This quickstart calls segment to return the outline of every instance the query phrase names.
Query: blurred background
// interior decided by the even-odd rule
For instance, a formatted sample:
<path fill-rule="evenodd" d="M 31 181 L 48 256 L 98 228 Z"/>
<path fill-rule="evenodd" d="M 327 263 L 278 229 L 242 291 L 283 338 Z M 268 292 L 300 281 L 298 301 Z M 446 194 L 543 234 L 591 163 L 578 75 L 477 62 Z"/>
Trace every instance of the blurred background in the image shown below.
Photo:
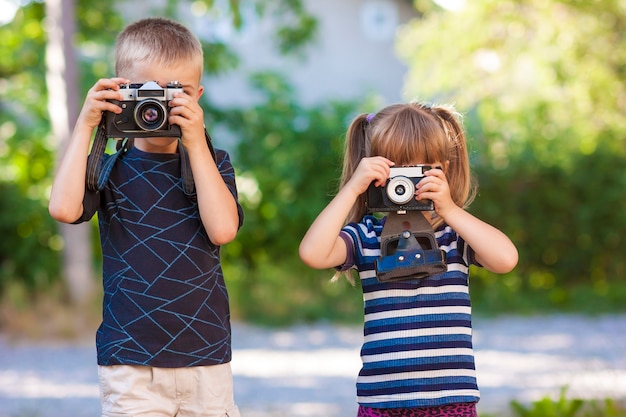
<path fill-rule="evenodd" d="M 626 258 L 623 254 L 626 225 L 626 2 L 622 0 L 340 0 L 158 0 L 149 2 L 72 0 L 0 0 L 0 303 L 0 332 L 8 340 L 91 340 L 100 316 L 100 256 L 96 220 L 80 226 L 60 225 L 48 216 L 47 203 L 57 157 L 67 140 L 86 93 L 98 78 L 113 76 L 113 47 L 116 35 L 126 24 L 145 16 L 168 16 L 185 24 L 202 39 L 205 55 L 203 109 L 215 145 L 231 152 L 246 220 L 236 240 L 223 248 L 223 261 L 234 322 L 274 329 L 304 325 L 357 326 L 362 318 L 362 294 L 347 282 L 329 283 L 332 271 L 312 271 L 299 261 L 296 247 L 309 225 L 337 190 L 345 130 L 353 116 L 399 101 L 418 100 L 436 104 L 451 103 L 463 114 L 469 136 L 471 164 L 481 188 L 469 211 L 508 233 L 520 251 L 520 263 L 514 271 L 501 277 L 479 269 L 472 270 L 472 298 L 476 315 L 488 319 L 572 314 L 578 317 L 622 317 L 626 312 Z M 624 354 L 616 355 L 624 367 Z"/>

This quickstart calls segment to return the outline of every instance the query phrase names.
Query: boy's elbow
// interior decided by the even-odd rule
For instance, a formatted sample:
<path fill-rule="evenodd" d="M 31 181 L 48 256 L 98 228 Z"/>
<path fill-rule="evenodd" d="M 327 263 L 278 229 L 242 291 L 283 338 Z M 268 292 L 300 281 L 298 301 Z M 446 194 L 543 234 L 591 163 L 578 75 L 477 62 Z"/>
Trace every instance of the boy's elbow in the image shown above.
<path fill-rule="evenodd" d="M 220 246 L 229 243 L 235 239 L 240 226 L 238 216 L 231 217 L 227 216 L 216 216 L 208 217 L 201 213 L 201 220 L 207 235 L 211 243 L 217 246 Z"/>
<path fill-rule="evenodd" d="M 224 228 L 217 230 L 213 231 L 210 236 L 210 240 L 214 245 L 219 246 L 227 244 L 234 240 L 236 236 L 238 231 L 238 227 L 231 227 L 229 228 Z"/>
<path fill-rule="evenodd" d="M 51 217 L 55 220 L 64 223 L 73 223 L 78 220 L 82 213 L 77 214 L 74 210 L 69 210 L 67 206 L 50 203 L 48 206 L 48 211 Z"/>

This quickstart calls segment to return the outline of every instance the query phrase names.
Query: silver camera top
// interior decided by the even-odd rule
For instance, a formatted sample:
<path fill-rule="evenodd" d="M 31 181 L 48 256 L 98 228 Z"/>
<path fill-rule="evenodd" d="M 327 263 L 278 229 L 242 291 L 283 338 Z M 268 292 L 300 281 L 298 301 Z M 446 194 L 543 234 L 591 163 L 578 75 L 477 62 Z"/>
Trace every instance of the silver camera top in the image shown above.
<path fill-rule="evenodd" d="M 165 101 L 173 100 L 175 93 L 183 91 L 181 82 L 176 81 L 172 81 L 167 84 L 166 88 L 162 88 L 156 81 L 148 81 L 142 84 L 137 84 L 133 83 L 129 84 L 121 84 L 119 92 L 123 95 L 123 101 L 138 101 L 147 99 L 151 99 Z"/>
<path fill-rule="evenodd" d="M 414 177 L 422 177 L 425 175 L 425 171 L 432 169 L 432 165 L 415 165 L 413 166 L 402 166 L 398 167 L 392 166 L 390 169 L 390 178 L 397 176 Z"/>

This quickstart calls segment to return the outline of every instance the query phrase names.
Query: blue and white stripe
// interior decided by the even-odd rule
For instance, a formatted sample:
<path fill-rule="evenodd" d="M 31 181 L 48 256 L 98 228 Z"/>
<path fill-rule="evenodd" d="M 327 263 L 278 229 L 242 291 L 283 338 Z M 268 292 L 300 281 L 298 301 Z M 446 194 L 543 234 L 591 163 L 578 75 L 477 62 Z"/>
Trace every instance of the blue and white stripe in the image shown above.
<path fill-rule="evenodd" d="M 364 306 L 364 341 L 361 351 L 363 365 L 357 380 L 357 395 L 359 404 L 375 408 L 405 408 L 439 406 L 462 402 L 475 402 L 479 399 L 472 344 L 471 309 L 468 281 L 469 266 L 472 261 L 472 251 L 452 229 L 446 226 L 439 228 L 435 234 L 439 246 L 446 254 L 447 272 L 419 280 L 380 283 L 376 278 L 374 262 L 380 255 L 380 237 L 384 222 L 372 216 L 366 216 L 361 222 L 348 224 L 342 232 L 354 245 L 354 267 L 358 270 L 363 290 Z"/>

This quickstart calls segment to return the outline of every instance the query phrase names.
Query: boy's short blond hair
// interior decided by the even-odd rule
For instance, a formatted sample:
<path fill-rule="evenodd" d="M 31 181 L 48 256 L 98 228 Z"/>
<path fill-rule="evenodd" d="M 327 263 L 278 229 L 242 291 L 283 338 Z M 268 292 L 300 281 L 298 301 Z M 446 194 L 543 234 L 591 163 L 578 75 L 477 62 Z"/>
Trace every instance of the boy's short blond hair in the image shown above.
<path fill-rule="evenodd" d="M 181 24 L 165 18 L 147 18 L 128 25 L 117 37 L 115 56 L 115 71 L 117 76 L 129 78 L 133 75 L 133 68 L 136 63 L 146 63 L 166 66 L 181 63 L 189 63 L 198 67 L 199 79 L 201 78 L 203 70 L 203 53 L 202 46 L 199 40 L 191 31 Z M 130 80 L 134 82 L 141 82 L 146 80 Z"/>

